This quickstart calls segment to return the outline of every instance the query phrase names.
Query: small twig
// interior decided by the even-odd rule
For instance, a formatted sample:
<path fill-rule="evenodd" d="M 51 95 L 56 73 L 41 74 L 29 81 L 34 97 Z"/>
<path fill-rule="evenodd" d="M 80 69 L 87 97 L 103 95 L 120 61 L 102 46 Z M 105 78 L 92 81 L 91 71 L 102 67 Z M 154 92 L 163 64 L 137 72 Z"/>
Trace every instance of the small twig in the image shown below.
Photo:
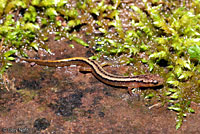
<path fill-rule="evenodd" d="M 147 108 L 151 109 L 155 107 L 159 108 L 160 106 L 161 108 L 162 103 L 160 102 L 158 103 L 157 103 Z"/>
<path fill-rule="evenodd" d="M 3 81 L 3 83 L 7 91 L 10 91 L 7 85 L 8 81 L 5 75 L 2 75 Z"/>
<path fill-rule="evenodd" d="M 5 38 L 3 37 L 0 44 L 0 53 L 3 47 L 3 43 Z"/>

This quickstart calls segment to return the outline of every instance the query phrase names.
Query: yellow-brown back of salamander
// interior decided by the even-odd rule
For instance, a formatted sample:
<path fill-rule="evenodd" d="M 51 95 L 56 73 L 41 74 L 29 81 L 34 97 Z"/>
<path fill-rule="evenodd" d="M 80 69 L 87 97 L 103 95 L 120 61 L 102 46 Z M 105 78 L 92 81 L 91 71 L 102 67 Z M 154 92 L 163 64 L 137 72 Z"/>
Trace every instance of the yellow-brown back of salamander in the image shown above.
<path fill-rule="evenodd" d="M 90 67 L 91 69 L 92 74 L 98 79 L 103 82 L 109 85 L 115 86 L 126 87 L 129 89 L 129 93 L 132 94 L 131 91 L 132 88 L 145 87 L 153 87 L 158 86 L 163 84 L 164 80 L 159 75 L 151 74 L 143 75 L 131 76 L 133 77 L 127 76 L 120 76 L 111 74 L 105 71 L 101 66 L 101 65 L 96 62 L 96 61 L 88 59 L 89 58 L 79 57 L 72 57 L 74 58 L 69 58 L 57 60 L 47 60 L 29 59 L 21 59 L 22 61 L 33 62 L 34 62 L 39 65 L 55 67 L 60 67 L 72 65 L 76 65 Z"/>

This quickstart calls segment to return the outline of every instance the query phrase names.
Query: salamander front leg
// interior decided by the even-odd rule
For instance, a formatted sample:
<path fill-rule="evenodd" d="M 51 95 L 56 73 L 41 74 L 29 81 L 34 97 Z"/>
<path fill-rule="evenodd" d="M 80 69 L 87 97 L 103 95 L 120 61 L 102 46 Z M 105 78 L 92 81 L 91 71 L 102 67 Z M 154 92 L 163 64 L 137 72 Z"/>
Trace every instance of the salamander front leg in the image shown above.
<path fill-rule="evenodd" d="M 128 87 L 128 91 L 131 97 L 132 96 L 133 96 L 132 90 L 133 88 L 132 87 Z"/>

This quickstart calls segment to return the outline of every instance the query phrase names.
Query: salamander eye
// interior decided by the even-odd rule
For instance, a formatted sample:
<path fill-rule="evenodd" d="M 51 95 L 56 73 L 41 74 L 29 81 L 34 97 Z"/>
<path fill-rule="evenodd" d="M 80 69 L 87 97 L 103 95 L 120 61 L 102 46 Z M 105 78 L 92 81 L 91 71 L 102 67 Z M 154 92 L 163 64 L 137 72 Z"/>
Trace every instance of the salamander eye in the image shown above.
<path fill-rule="evenodd" d="M 155 84 L 158 84 L 158 81 L 157 80 L 153 80 L 154 85 Z"/>

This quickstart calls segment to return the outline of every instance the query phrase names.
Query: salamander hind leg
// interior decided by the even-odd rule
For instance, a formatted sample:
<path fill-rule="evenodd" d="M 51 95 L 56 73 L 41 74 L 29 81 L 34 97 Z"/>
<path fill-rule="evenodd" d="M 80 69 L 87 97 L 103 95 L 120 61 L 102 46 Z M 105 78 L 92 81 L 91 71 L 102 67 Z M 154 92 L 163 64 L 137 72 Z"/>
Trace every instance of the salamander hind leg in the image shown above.
<path fill-rule="evenodd" d="M 80 72 L 91 72 L 93 70 L 89 67 L 82 67 L 82 65 L 79 69 Z"/>
<path fill-rule="evenodd" d="M 109 66 L 113 65 L 111 63 L 104 61 L 106 62 L 102 62 L 101 65 L 100 63 L 101 67 Z"/>

